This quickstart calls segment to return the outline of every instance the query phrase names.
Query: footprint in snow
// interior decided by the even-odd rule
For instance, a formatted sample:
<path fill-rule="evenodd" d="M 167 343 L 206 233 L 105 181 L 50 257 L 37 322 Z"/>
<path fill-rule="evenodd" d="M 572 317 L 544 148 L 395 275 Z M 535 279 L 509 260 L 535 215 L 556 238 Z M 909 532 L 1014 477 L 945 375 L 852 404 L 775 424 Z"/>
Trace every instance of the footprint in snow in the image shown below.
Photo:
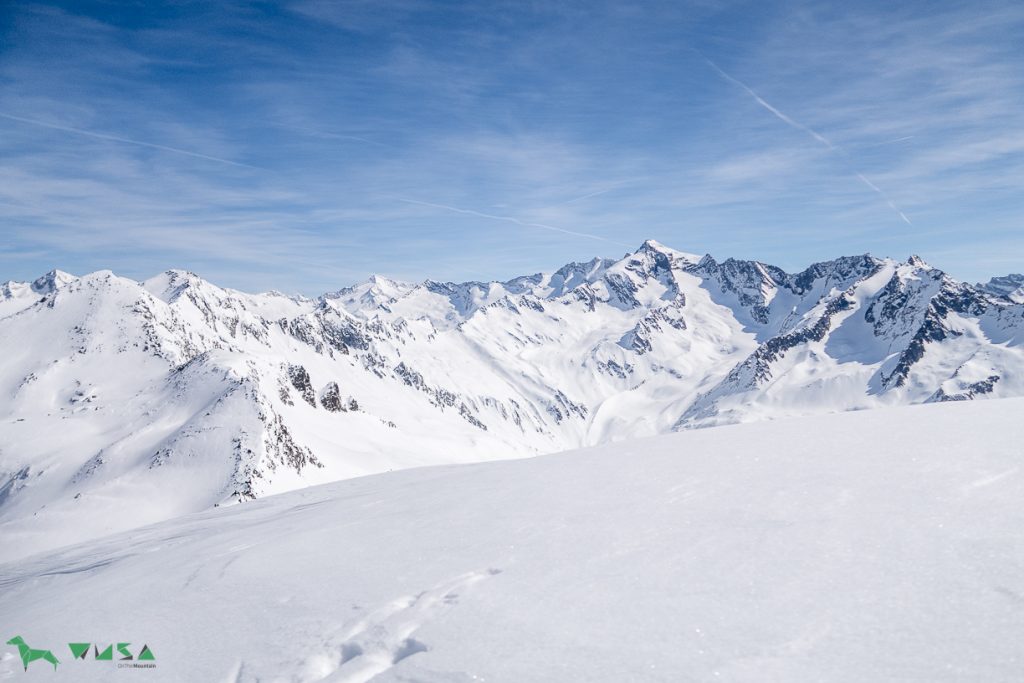
<path fill-rule="evenodd" d="M 442 583 L 415 596 L 399 598 L 383 605 L 342 631 L 339 638 L 333 640 L 335 652 L 339 653 L 337 668 L 319 680 L 332 683 L 364 683 L 410 657 L 429 650 L 428 645 L 412 636 L 426 623 L 444 611 L 458 604 L 460 595 L 470 586 L 501 571 L 496 569 L 484 571 L 466 573 Z"/>

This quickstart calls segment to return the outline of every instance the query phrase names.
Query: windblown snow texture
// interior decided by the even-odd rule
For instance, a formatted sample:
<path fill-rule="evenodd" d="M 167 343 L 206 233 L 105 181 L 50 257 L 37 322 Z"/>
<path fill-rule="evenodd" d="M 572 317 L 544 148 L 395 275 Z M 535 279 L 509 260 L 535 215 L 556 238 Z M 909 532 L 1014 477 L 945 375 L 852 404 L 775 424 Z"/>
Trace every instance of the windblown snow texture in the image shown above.
<path fill-rule="evenodd" d="M 1024 398 L 901 407 L 696 430 L 531 459 L 413 469 L 338 482 L 188 516 L 0 566 L 0 615 L 34 646 L 52 646 L 61 661 L 59 671 L 36 666 L 23 673 L 16 653 L 0 660 L 0 679 L 15 681 L 218 681 L 519 682 L 835 681 L 1008 682 L 1022 680 L 1021 635 L 1024 631 L 1024 473 L 1021 462 Z M 115 662 L 74 661 L 65 643 L 102 638 L 149 645 L 157 668 L 149 671 L 118 670 Z"/>

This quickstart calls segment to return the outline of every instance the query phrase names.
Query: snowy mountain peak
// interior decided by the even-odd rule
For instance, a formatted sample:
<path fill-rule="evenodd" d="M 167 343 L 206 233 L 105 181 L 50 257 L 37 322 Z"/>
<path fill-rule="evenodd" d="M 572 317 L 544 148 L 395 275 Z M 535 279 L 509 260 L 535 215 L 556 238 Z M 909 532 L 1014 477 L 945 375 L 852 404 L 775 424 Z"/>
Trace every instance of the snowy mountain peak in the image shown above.
<path fill-rule="evenodd" d="M 671 248 L 653 239 L 646 239 L 636 251 L 638 254 L 643 252 L 652 253 L 660 253 L 671 257 L 674 261 L 695 264 L 701 260 L 701 256 Z"/>
<path fill-rule="evenodd" d="M 553 273 L 547 280 L 547 288 L 539 293 L 544 298 L 554 298 L 562 296 L 582 285 L 592 283 L 602 276 L 607 269 L 615 263 L 614 259 L 595 258 L 587 262 L 572 262 L 563 266 Z"/>
<path fill-rule="evenodd" d="M 323 295 L 322 299 L 338 306 L 356 315 L 363 315 L 371 317 L 383 311 L 389 311 L 388 306 L 412 291 L 417 285 L 390 279 L 386 277 L 374 274 L 363 282 Z"/>
<path fill-rule="evenodd" d="M 190 287 L 197 287 L 205 282 L 200 276 L 190 271 L 178 269 L 170 269 L 158 275 L 144 281 L 141 285 L 154 296 L 168 303 L 180 296 L 183 291 Z"/>
<path fill-rule="evenodd" d="M 51 293 L 77 279 L 75 276 L 60 270 L 54 269 L 39 277 L 31 283 L 31 290 L 37 294 L 43 295 Z"/>
<path fill-rule="evenodd" d="M 20 312 L 40 301 L 41 298 L 48 296 L 76 281 L 78 278 L 63 271 L 54 269 L 36 279 L 32 283 L 13 281 L 9 281 L 0 285 L 0 319 Z"/>
<path fill-rule="evenodd" d="M 670 253 L 674 251 L 653 239 L 647 239 L 633 252 L 638 254 L 647 252 L 648 253 Z"/>
<path fill-rule="evenodd" d="M 980 283 L 976 286 L 982 290 L 999 297 L 1007 299 L 1016 303 L 1024 303 L 1024 274 L 1017 274 L 1013 273 L 1005 276 L 992 277 L 987 283 Z"/>
<path fill-rule="evenodd" d="M 407 282 L 391 278 L 378 274 L 371 274 L 362 284 L 355 287 L 361 287 L 392 298 L 400 296 L 409 290 L 413 285 Z"/>
<path fill-rule="evenodd" d="M 0 284 L 0 299 L 8 299 L 16 296 L 23 291 L 30 288 L 29 284 L 22 282 L 11 280 Z"/>

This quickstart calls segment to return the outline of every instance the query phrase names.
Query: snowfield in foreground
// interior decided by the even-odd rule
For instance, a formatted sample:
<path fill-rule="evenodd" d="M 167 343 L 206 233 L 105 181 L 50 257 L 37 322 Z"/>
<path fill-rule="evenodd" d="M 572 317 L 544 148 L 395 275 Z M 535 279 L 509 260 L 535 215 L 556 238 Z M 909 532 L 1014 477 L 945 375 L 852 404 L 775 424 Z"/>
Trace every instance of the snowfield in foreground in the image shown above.
<path fill-rule="evenodd" d="M 53 649 L 61 664 L 32 663 L 26 675 L 12 646 L 4 646 L 0 678 L 57 681 L 510 681 L 995 681 L 1024 679 L 1024 544 L 1023 399 L 894 408 L 698 430 L 524 460 L 421 468 L 337 482 L 190 516 L 0 566 L 0 609 L 5 639 L 20 634 L 32 647 Z M 72 659 L 67 642 L 145 642 L 156 656 L 153 670 L 118 669 L 117 662 Z"/>

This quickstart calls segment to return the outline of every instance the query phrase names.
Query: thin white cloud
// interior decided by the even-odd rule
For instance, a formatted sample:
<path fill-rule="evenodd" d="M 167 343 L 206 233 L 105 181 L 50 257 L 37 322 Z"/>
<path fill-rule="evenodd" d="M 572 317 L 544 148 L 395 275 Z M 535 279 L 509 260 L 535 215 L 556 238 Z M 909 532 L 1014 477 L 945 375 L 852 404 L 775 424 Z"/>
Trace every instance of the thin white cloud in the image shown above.
<path fill-rule="evenodd" d="M 252 165 L 159 144 L 142 141 L 71 127 L 59 125 L 38 120 L 8 114 L 0 112 L 1 118 L 45 128 L 71 133 L 103 140 L 135 145 L 206 160 L 239 167 L 250 168 L 259 168 Z"/>
<path fill-rule="evenodd" d="M 865 144 L 865 148 L 879 147 L 908 141 L 914 138 L 914 135 L 909 135 L 905 136 L 872 144 L 866 145 Z"/>
<path fill-rule="evenodd" d="M 336 133 L 328 131 L 275 121 L 274 125 L 282 128 L 304 133 L 314 137 L 327 138 L 359 142 L 371 145 L 383 147 L 392 147 L 390 145 L 360 136 Z"/>
<path fill-rule="evenodd" d="M 619 183 L 610 187 L 609 187 L 584 194 L 565 201 L 558 204 L 560 206 L 576 203 L 588 199 L 605 194 L 619 188 L 623 183 Z"/>
<path fill-rule="evenodd" d="M 726 72 L 710 59 L 698 51 L 701 58 L 717 72 L 723 78 L 744 90 L 761 106 L 788 125 L 807 134 L 835 154 L 849 162 L 849 155 L 825 137 L 813 129 L 795 120 L 766 101 L 747 85 Z M 864 184 L 880 196 L 885 203 L 908 225 L 913 225 L 904 212 L 888 197 L 886 193 L 857 170 L 852 169 L 855 176 Z"/>
<path fill-rule="evenodd" d="M 608 243 L 629 247 L 632 245 L 596 235 L 569 230 L 546 224 L 521 220 L 514 217 L 489 214 L 473 210 L 446 205 L 403 198 L 398 198 L 400 202 L 434 208 L 456 213 L 475 216 L 488 219 L 508 222 L 525 227 L 532 227 Z"/>

